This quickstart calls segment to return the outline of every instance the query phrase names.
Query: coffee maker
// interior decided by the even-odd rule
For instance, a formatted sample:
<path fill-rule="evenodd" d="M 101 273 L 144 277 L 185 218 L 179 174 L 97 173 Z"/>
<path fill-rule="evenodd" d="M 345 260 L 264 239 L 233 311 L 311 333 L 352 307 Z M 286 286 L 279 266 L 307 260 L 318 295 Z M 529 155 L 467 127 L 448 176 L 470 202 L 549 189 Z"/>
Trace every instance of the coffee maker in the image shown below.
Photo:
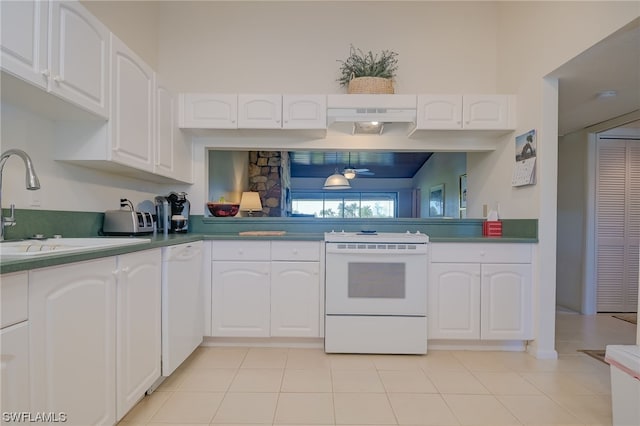
<path fill-rule="evenodd" d="M 190 211 L 190 203 L 186 198 L 187 192 L 172 192 L 166 196 L 159 196 L 155 197 L 156 206 L 157 224 L 158 232 L 184 233 L 188 231 L 188 227 Z"/>

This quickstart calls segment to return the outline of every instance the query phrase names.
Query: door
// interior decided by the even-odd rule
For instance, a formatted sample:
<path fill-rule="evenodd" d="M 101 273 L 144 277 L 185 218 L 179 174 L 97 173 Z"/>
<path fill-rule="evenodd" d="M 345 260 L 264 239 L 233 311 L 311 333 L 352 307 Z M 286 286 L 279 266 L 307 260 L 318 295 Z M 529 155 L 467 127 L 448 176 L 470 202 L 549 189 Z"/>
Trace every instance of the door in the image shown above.
<path fill-rule="evenodd" d="M 68 2 L 56 1 L 50 3 L 52 8 L 51 16 L 50 41 L 51 54 L 50 63 L 51 72 L 49 88 L 51 92 L 105 118 L 109 118 L 109 77 L 108 68 L 110 51 L 109 46 L 109 30 L 97 19 L 92 15 L 78 2 Z"/>
<path fill-rule="evenodd" d="M 640 141 L 628 139 L 607 139 L 602 137 L 597 141 L 596 188 L 596 264 L 597 312 L 636 312 L 638 303 L 638 265 L 640 233 Z"/>
<path fill-rule="evenodd" d="M 30 367 L 32 391 L 31 412 L 64 412 L 68 416 L 66 424 L 81 425 L 110 425 L 115 423 L 115 399 L 116 393 L 115 376 L 116 284 L 115 280 L 116 262 L 114 257 L 58 267 L 38 269 L 30 272 L 29 281 Z"/>
<path fill-rule="evenodd" d="M 282 127 L 282 95 L 263 95 L 241 94 L 238 97 L 238 128 L 259 129 L 273 129 Z"/>
<path fill-rule="evenodd" d="M 116 343 L 117 353 L 116 360 L 117 382 L 117 420 L 121 419 L 138 401 L 160 376 L 161 346 L 161 258 L 160 249 L 156 249 L 118 256 L 119 278 L 117 284 L 117 338 Z"/>
<path fill-rule="evenodd" d="M 463 128 L 468 129 L 509 129 L 509 96 L 503 95 L 463 95 Z"/>
<path fill-rule="evenodd" d="M 4 413 L 13 413 L 17 414 L 26 412 L 30 412 L 29 359 L 29 326 L 28 321 L 25 321 L 0 330 L 1 368 L 1 400 L 3 416 L 2 425 L 11 423 L 5 421 Z"/>
<path fill-rule="evenodd" d="M 234 94 L 185 93 L 180 95 L 181 110 L 180 117 L 180 128 L 235 129 L 239 126 L 237 124 L 238 106 L 238 96 Z"/>
<path fill-rule="evenodd" d="M 302 337 L 319 337 L 320 293 L 320 285 L 319 262 L 272 262 L 271 269 L 271 336 Z"/>
<path fill-rule="evenodd" d="M 213 336 L 248 337 L 268 337 L 270 333 L 270 262 L 246 262 L 212 261 L 212 268 L 213 297 L 212 306 L 212 316 Z"/>
<path fill-rule="evenodd" d="M 111 38 L 112 48 L 112 111 L 110 123 L 112 150 L 112 160 L 141 170 L 153 172 L 154 166 L 154 121 L 155 99 L 155 76 L 153 70 L 119 39 L 112 34 Z"/>
<path fill-rule="evenodd" d="M 472 263 L 431 263 L 429 272 L 428 313 L 429 339 L 480 339 L 480 264 Z"/>
<path fill-rule="evenodd" d="M 327 125 L 326 113 L 327 109 L 326 95 L 283 95 L 282 100 L 282 108 L 283 114 L 282 127 L 286 129 L 326 129 Z"/>
<path fill-rule="evenodd" d="M 416 124 L 418 129 L 462 129 L 462 95 L 419 95 L 417 99 L 417 120 Z"/>
<path fill-rule="evenodd" d="M 31 0 L 29 1 L 6 1 L 0 2 L 1 14 L 1 65 L 2 69 L 22 79 L 38 86 L 46 90 L 48 81 L 47 77 L 49 73 L 48 66 L 48 14 L 49 2 Z"/>

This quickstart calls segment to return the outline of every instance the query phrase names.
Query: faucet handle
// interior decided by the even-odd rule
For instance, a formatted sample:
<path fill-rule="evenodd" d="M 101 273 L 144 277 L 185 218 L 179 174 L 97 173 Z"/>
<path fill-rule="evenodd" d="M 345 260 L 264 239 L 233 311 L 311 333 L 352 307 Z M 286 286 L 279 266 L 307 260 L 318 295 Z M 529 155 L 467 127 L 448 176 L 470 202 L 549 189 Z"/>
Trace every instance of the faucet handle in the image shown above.
<path fill-rule="evenodd" d="M 3 222 L 4 226 L 15 226 L 16 223 L 14 214 L 15 212 L 15 204 L 11 204 L 10 207 L 10 216 L 6 217 L 3 218 Z"/>

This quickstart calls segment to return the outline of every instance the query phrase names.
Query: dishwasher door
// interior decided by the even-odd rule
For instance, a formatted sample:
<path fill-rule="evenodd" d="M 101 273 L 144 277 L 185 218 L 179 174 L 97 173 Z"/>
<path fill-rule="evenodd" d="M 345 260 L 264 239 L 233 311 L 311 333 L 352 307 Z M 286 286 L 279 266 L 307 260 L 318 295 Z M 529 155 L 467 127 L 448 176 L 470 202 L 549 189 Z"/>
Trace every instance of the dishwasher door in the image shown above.
<path fill-rule="evenodd" d="M 168 376 L 203 342 L 204 326 L 202 299 L 203 292 L 201 272 L 202 268 L 203 242 L 197 241 L 163 248 L 162 299 L 162 376 Z"/>

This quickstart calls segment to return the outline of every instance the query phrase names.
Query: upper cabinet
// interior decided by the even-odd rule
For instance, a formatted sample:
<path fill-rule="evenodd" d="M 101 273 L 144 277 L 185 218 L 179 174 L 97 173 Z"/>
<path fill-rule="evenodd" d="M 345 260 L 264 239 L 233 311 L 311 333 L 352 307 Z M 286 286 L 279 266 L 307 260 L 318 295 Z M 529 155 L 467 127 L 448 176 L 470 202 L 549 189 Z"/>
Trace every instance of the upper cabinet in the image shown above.
<path fill-rule="evenodd" d="M 515 97 L 510 95 L 418 95 L 417 102 L 417 113 L 416 130 L 457 130 L 461 129 L 468 130 L 513 130 L 515 126 Z"/>
<path fill-rule="evenodd" d="M 234 94 L 185 93 L 180 95 L 180 113 L 179 128 L 206 129 L 235 129 L 239 126 L 237 125 L 238 105 L 238 96 Z"/>
<path fill-rule="evenodd" d="M 287 129 L 326 129 L 327 125 L 327 99 L 326 95 L 282 95 L 282 128 Z"/>
<path fill-rule="evenodd" d="M 112 102 L 110 128 L 112 160 L 141 170 L 154 172 L 154 120 L 155 98 L 155 75 L 152 69 L 121 41 L 116 36 L 112 35 Z"/>
<path fill-rule="evenodd" d="M 2 69 L 7 72 L 23 80 L 40 87 L 81 108 L 104 118 L 109 118 L 109 76 L 109 32 L 106 27 L 77 2 L 22 1 L 24 2 L 1 2 L 2 14 Z"/>
<path fill-rule="evenodd" d="M 326 112 L 327 108 L 326 95 L 291 95 L 269 94 L 237 94 L 184 93 L 180 95 L 180 127 L 194 129 L 298 129 L 303 130 L 326 129 L 327 125 Z"/>
<path fill-rule="evenodd" d="M 282 95 L 266 95 L 238 94 L 238 128 L 257 129 L 278 129 L 282 127 Z"/>

